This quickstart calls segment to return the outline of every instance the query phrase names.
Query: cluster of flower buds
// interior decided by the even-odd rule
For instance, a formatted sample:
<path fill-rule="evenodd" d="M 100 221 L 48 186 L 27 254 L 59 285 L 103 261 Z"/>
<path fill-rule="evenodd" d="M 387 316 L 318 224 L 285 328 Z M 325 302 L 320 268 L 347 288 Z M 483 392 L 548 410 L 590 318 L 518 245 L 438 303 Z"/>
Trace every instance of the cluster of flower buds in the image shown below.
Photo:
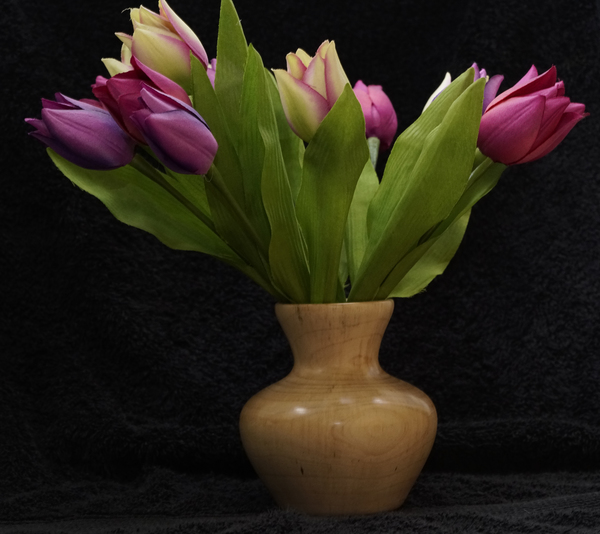
<path fill-rule="evenodd" d="M 205 174 L 213 162 L 218 146 L 207 124 L 191 106 L 190 53 L 201 61 L 214 87 L 216 60 L 210 61 L 200 40 L 164 0 L 159 0 L 159 14 L 142 7 L 130 10 L 133 27 L 132 35 L 117 33 L 122 43 L 121 59 L 103 59 L 111 78 L 98 77 L 92 88 L 96 100 L 74 100 L 58 93 L 55 101 L 43 100 L 42 119 L 26 119 L 36 130 L 30 133 L 64 157 L 85 168 L 110 169 L 127 164 L 133 158 L 135 145 L 148 145 L 165 166 L 182 173 Z M 478 146 L 482 153 L 495 161 L 510 165 L 532 161 L 545 155 L 555 148 L 579 120 L 587 115 L 583 104 L 572 103 L 566 95 L 563 82 L 557 82 L 555 66 L 539 76 L 534 66 L 514 87 L 497 96 L 503 76 L 490 77 L 474 63 L 475 79 L 486 78 Z M 349 81 L 340 62 L 334 42 L 324 41 L 313 58 L 301 49 L 287 55 L 287 70 L 274 70 L 284 111 L 291 129 L 304 141 L 309 142 Z M 366 137 L 379 139 L 381 151 L 391 148 L 398 126 L 397 117 L 391 101 L 379 85 L 366 85 L 358 80 L 353 89 L 363 111 Z M 426 107 L 452 82 L 448 73 L 442 83 L 427 102 Z"/>

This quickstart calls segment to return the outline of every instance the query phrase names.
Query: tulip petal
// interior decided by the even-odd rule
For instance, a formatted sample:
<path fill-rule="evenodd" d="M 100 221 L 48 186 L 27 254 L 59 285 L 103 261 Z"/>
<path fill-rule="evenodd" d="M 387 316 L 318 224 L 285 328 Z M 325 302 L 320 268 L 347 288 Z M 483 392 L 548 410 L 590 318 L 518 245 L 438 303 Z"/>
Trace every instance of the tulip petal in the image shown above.
<path fill-rule="evenodd" d="M 107 111 L 99 110 L 95 111 L 77 110 L 64 110 L 42 109 L 42 119 L 53 139 L 41 140 L 61 155 L 80 166 L 91 169 L 108 169 L 120 167 L 130 162 L 133 157 L 135 143 L 115 122 Z"/>
<path fill-rule="evenodd" d="M 501 84 L 505 77 L 501 75 L 494 75 L 487 81 L 484 89 L 483 110 L 484 113 L 491 102 L 496 96 L 498 92 L 499 88 Z"/>
<path fill-rule="evenodd" d="M 504 101 L 508 98 L 519 97 L 527 95 L 553 87 L 556 82 L 556 77 L 557 75 L 555 66 L 553 66 L 542 74 L 532 79 L 527 79 L 529 73 L 524 76 L 517 84 L 510 89 L 502 93 L 489 104 L 487 112 L 489 111 L 498 104 Z M 528 72 L 533 72 L 534 67 Z"/>
<path fill-rule="evenodd" d="M 169 78 L 147 66 L 138 59 L 134 58 L 132 61 L 134 65 L 142 71 L 161 91 L 174 97 L 182 101 L 191 106 L 191 102 L 187 93 L 181 86 Z"/>
<path fill-rule="evenodd" d="M 510 165 L 522 158 L 527 154 L 536 139 L 542 119 L 546 99 L 541 96 L 532 95 L 525 97 L 515 97 L 507 101 L 501 106 L 492 108 L 491 105 L 481 119 L 478 142 L 478 146 L 482 153 L 489 157 L 494 161 Z"/>
<path fill-rule="evenodd" d="M 451 84 L 451 76 L 450 72 L 447 72 L 444 78 L 441 83 L 434 91 L 428 99 L 423 109 L 424 112 L 443 90 Z"/>
<path fill-rule="evenodd" d="M 327 91 L 325 75 L 325 61 L 318 55 L 313 58 L 313 59 L 303 75 L 302 81 L 320 94 L 323 98 L 327 99 Z"/>
<path fill-rule="evenodd" d="M 206 125 L 206 123 L 197 111 L 189 104 L 163 92 L 157 90 L 144 83 L 140 93 L 141 98 L 151 111 L 155 113 L 168 111 L 172 111 L 176 109 L 183 110 L 194 116 Z"/>
<path fill-rule="evenodd" d="M 312 56 L 311 56 L 302 49 L 298 48 L 295 54 L 301 61 L 304 65 L 306 67 L 308 67 L 312 58 Z"/>
<path fill-rule="evenodd" d="M 133 70 L 133 68 L 129 65 L 125 65 L 124 63 L 113 58 L 102 58 L 101 60 L 108 72 L 111 77 L 121 73 L 126 72 Z"/>
<path fill-rule="evenodd" d="M 569 97 L 559 97 L 547 99 L 542 120 L 537 138 L 532 147 L 532 149 L 536 149 L 541 144 L 554 132 L 558 125 L 564 112 L 567 108 L 570 102 Z"/>
<path fill-rule="evenodd" d="M 339 98 L 343 91 L 345 86 L 350 83 L 348 78 L 340 62 L 335 45 L 335 41 L 332 41 L 327 48 L 325 59 L 325 76 L 327 91 L 326 99 L 332 104 Z"/>
<path fill-rule="evenodd" d="M 165 29 L 172 32 L 173 28 L 167 18 L 163 18 L 158 14 L 148 9 L 141 5 L 137 13 L 135 22 L 140 23 L 149 27 Z"/>
<path fill-rule="evenodd" d="M 577 123 L 590 114 L 576 112 L 578 113 L 564 113 L 554 134 L 520 160 L 514 163 L 521 164 L 537 160 L 546 155 L 559 145 Z"/>
<path fill-rule="evenodd" d="M 188 80 L 190 72 L 189 48 L 184 42 L 176 37 L 172 34 L 162 34 L 155 31 L 150 31 L 141 26 L 135 30 L 134 35 L 132 52 L 134 57 L 154 71 L 157 71 L 179 84 L 184 86 Z"/>
<path fill-rule="evenodd" d="M 201 42 L 196 35 L 191 29 L 170 7 L 165 0 L 159 0 L 159 6 L 161 13 L 165 15 L 177 33 L 184 41 L 194 54 L 201 62 L 206 69 L 208 65 L 208 57 L 204 48 Z"/>
<path fill-rule="evenodd" d="M 284 111 L 288 121 L 292 129 L 299 137 L 308 142 L 312 139 L 320 124 L 329 111 L 330 108 L 325 98 L 312 88 L 295 78 L 287 72 L 281 69 L 278 69 L 273 71 L 277 81 Z"/>
<path fill-rule="evenodd" d="M 295 78 L 302 81 L 303 76 L 307 69 L 306 65 L 303 62 L 296 54 L 290 53 L 286 56 L 287 71 Z"/>
<path fill-rule="evenodd" d="M 190 116 L 186 111 L 175 110 L 164 113 L 152 114 L 146 117 L 143 123 L 143 132 L 149 145 L 161 162 L 174 171 L 187 174 L 205 174 L 211 166 L 218 147 L 217 143 L 209 129 L 201 122 Z"/>

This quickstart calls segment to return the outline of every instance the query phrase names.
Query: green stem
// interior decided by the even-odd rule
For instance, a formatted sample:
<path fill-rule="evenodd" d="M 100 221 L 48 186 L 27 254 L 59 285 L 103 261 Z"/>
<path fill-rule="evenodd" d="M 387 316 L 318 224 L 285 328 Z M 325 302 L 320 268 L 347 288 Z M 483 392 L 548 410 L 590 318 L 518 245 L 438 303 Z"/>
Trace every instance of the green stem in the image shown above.
<path fill-rule="evenodd" d="M 371 161 L 374 168 L 376 168 L 378 157 L 379 156 L 380 142 L 379 138 L 375 137 L 371 137 L 367 139 L 370 156 Z"/>
<path fill-rule="evenodd" d="M 247 218 L 245 214 L 225 184 L 221 175 L 216 167 L 212 165 L 206 175 L 207 181 L 217 188 L 219 192 L 223 195 L 232 213 L 240 225 L 242 230 L 251 241 L 255 244 L 263 262 L 268 266 L 268 249 L 261 240 L 256 231 Z"/>
<path fill-rule="evenodd" d="M 163 175 L 142 156 L 137 154 L 130 163 L 130 165 L 140 172 L 147 176 L 167 191 L 209 228 L 213 231 L 215 231 L 213 221 L 204 213 L 195 206 L 166 180 Z M 199 179 L 203 179 L 201 176 Z"/>

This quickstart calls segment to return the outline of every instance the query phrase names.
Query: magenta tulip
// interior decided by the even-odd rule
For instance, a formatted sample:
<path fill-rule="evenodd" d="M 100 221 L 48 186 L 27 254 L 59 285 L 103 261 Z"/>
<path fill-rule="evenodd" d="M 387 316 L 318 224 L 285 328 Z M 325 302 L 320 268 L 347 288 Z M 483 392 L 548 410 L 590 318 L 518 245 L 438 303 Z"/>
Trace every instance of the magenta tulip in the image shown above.
<path fill-rule="evenodd" d="M 75 100 L 57 92 L 55 101 L 43 99 L 42 119 L 29 118 L 25 121 L 36 128 L 31 135 L 63 157 L 81 167 L 96 170 L 110 170 L 126 165 L 134 158 L 135 141 L 124 132 L 99 102 L 88 100 Z"/>
<path fill-rule="evenodd" d="M 191 106 L 189 98 L 185 90 L 168 78 L 142 64 L 132 57 L 132 70 L 117 74 L 109 79 L 99 76 L 92 88 L 94 94 L 111 114 L 117 123 L 130 135 L 141 144 L 145 144 L 144 137 L 137 127 L 137 123 L 131 120 L 131 114 L 145 107 L 140 98 L 140 90 L 146 86 L 151 86 L 184 102 Z"/>
<path fill-rule="evenodd" d="M 499 95 L 490 103 L 482 117 L 479 134 L 478 146 L 482 153 L 495 161 L 508 165 L 524 163 L 536 160 L 544 156 L 554 149 L 577 123 L 589 114 L 585 112 L 585 104 L 573 103 L 565 95 L 564 82 L 556 82 L 557 74 L 554 66 L 540 76 L 533 65 L 528 72 L 515 86 Z"/>
<path fill-rule="evenodd" d="M 167 167 L 176 172 L 186 174 L 206 174 L 212 164 L 218 148 L 218 144 L 201 116 L 189 105 L 149 86 L 144 86 L 140 92 L 140 98 L 143 108 L 132 113 L 130 117 L 158 159 Z"/>
<path fill-rule="evenodd" d="M 397 116 L 390 100 L 379 85 L 365 85 L 360 79 L 355 85 L 353 89 L 356 96 L 360 104 L 365 117 L 367 138 L 374 137 L 380 139 L 380 150 L 387 150 L 391 145 L 398 128 Z"/>

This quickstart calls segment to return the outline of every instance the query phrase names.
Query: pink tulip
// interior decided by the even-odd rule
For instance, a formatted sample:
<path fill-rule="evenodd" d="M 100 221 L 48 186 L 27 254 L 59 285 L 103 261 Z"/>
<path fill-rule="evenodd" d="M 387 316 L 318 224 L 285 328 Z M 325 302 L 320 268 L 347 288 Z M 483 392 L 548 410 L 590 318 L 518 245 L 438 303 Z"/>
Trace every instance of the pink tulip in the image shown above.
<path fill-rule="evenodd" d="M 585 112 L 585 104 L 573 103 L 565 95 L 564 82 L 556 82 L 557 74 L 554 66 L 540 76 L 533 65 L 528 72 L 515 86 L 496 97 L 489 105 L 482 116 L 478 141 L 478 146 L 482 153 L 495 161 L 508 165 L 524 163 L 536 160 L 544 156 L 554 149 L 577 123 L 589 114 Z"/>
<path fill-rule="evenodd" d="M 42 119 L 24 119 L 28 123 L 37 129 L 29 134 L 36 138 L 64 158 L 83 168 L 98 170 L 110 170 L 126 165 L 133 159 L 135 143 L 116 123 L 99 102 L 90 100 L 75 100 L 57 92 L 55 101 L 43 99 Z"/>
<path fill-rule="evenodd" d="M 396 113 L 390 100 L 379 85 L 365 85 L 360 79 L 355 85 L 353 89 L 356 96 L 362 108 L 366 124 L 366 138 L 375 137 L 381 141 L 380 150 L 387 150 L 391 145 L 397 130 L 398 125 Z"/>
<path fill-rule="evenodd" d="M 212 164 L 218 148 L 218 144 L 202 117 L 189 105 L 149 86 L 144 86 L 140 92 L 140 98 L 143 108 L 132 113 L 131 118 L 158 159 L 167 167 L 176 172 L 186 174 L 205 174 Z"/>
<path fill-rule="evenodd" d="M 345 86 L 349 81 L 342 67 L 338 57 L 334 42 L 324 41 L 313 58 L 300 48 L 296 53 L 289 53 L 286 58 L 287 62 L 287 71 L 280 69 L 274 70 L 282 103 L 288 122 L 295 133 L 306 142 L 310 141 L 324 118 L 342 93 Z"/>

